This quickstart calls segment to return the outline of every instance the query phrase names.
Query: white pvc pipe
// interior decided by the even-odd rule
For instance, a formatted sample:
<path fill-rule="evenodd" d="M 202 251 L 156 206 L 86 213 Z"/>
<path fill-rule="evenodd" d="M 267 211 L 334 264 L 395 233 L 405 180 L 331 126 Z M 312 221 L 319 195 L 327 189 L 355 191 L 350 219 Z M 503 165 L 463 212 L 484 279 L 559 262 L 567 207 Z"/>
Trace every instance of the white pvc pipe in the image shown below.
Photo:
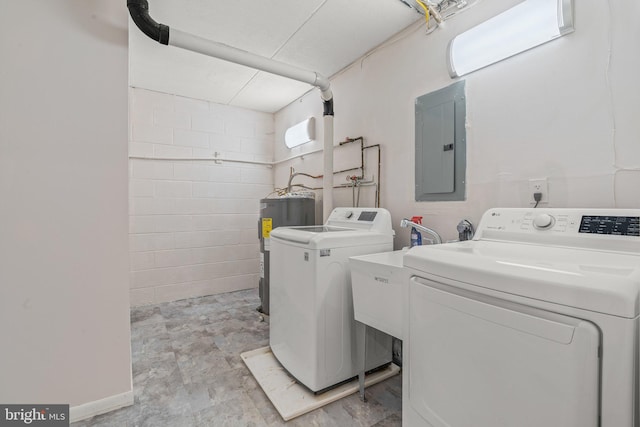
<path fill-rule="evenodd" d="M 303 153 L 299 154 L 282 159 L 278 160 L 275 160 L 272 162 L 274 166 L 275 165 L 282 163 L 299 158 L 316 153 L 323 151 L 323 147 L 318 149 L 313 150 Z"/>
<path fill-rule="evenodd" d="M 144 156 L 129 156 L 128 159 L 141 160 L 177 161 L 210 161 L 231 162 L 253 164 L 264 165 L 269 167 L 307 156 L 313 154 L 321 152 L 325 149 L 321 148 L 313 150 L 282 159 L 270 162 L 257 161 L 237 159 L 233 159 L 221 157 L 166 157 Z"/>
<path fill-rule="evenodd" d="M 142 156 L 130 156 L 127 158 L 134 160 L 144 160 L 167 161 L 206 161 L 220 163 L 228 162 L 233 163 L 253 164 L 258 165 L 263 165 L 271 168 L 274 164 L 274 162 L 253 161 L 251 160 L 234 159 L 218 157 L 205 158 L 203 157 L 164 157 Z"/>
<path fill-rule="evenodd" d="M 315 72 L 307 70 L 288 64 L 245 51 L 225 44 L 213 41 L 178 30 L 172 27 L 170 31 L 169 45 L 178 47 L 231 62 L 257 69 L 310 84 L 319 88 L 322 92 L 322 96 L 324 100 L 328 100 L 332 98 L 329 79 Z"/>

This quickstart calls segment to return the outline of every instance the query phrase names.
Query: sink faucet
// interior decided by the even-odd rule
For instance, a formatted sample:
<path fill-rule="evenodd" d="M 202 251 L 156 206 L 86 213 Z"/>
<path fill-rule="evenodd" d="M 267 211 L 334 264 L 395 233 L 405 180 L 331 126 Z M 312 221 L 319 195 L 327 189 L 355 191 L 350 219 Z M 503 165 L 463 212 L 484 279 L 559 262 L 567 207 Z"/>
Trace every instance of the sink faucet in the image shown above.
<path fill-rule="evenodd" d="M 432 237 L 436 244 L 441 244 L 442 242 L 441 236 L 435 231 L 420 224 L 415 223 L 405 218 L 401 220 L 400 226 L 404 228 L 410 227 L 414 227 L 420 231 L 428 234 Z"/>
<path fill-rule="evenodd" d="M 475 231 L 473 225 L 469 220 L 464 219 L 459 222 L 457 226 L 457 230 L 459 234 L 459 240 L 462 241 L 471 240 L 473 237 Z"/>

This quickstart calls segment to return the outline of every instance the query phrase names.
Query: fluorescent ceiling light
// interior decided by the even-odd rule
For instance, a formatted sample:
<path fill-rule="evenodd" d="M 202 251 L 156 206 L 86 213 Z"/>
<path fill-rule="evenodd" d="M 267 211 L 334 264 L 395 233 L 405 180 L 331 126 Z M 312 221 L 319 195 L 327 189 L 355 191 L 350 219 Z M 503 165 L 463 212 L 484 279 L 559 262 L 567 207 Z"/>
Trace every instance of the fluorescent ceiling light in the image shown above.
<path fill-rule="evenodd" d="M 450 77 L 459 77 L 555 39 L 573 31 L 572 0 L 525 0 L 525 1 L 455 37 L 450 43 L 448 53 Z"/>
<path fill-rule="evenodd" d="M 285 133 L 285 143 L 288 148 L 292 148 L 311 141 L 315 138 L 315 119 L 311 117 L 287 129 Z"/>

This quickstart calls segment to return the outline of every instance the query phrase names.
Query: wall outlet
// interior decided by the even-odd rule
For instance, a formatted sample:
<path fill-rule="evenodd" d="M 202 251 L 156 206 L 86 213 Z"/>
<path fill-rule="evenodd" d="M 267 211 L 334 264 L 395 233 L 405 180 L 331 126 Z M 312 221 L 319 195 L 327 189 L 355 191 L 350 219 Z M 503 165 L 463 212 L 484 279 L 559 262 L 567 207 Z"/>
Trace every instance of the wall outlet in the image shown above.
<path fill-rule="evenodd" d="M 539 203 L 548 203 L 548 183 L 546 178 L 540 178 L 538 179 L 530 179 L 528 189 L 529 187 L 529 195 L 528 193 L 529 204 L 534 205 L 536 202 L 533 195 L 535 193 L 542 193 L 542 197 Z"/>

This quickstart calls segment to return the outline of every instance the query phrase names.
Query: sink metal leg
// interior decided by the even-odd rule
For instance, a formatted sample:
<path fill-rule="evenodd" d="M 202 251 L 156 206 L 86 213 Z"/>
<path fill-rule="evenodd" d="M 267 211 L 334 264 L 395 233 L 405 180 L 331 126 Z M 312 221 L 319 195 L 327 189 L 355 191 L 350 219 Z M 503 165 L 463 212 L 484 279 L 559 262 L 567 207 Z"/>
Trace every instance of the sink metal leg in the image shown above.
<path fill-rule="evenodd" d="M 360 322 L 356 321 L 356 346 L 358 369 L 359 390 L 360 398 L 363 402 L 366 401 L 365 394 L 365 375 L 366 353 L 366 330 L 367 326 Z"/>

